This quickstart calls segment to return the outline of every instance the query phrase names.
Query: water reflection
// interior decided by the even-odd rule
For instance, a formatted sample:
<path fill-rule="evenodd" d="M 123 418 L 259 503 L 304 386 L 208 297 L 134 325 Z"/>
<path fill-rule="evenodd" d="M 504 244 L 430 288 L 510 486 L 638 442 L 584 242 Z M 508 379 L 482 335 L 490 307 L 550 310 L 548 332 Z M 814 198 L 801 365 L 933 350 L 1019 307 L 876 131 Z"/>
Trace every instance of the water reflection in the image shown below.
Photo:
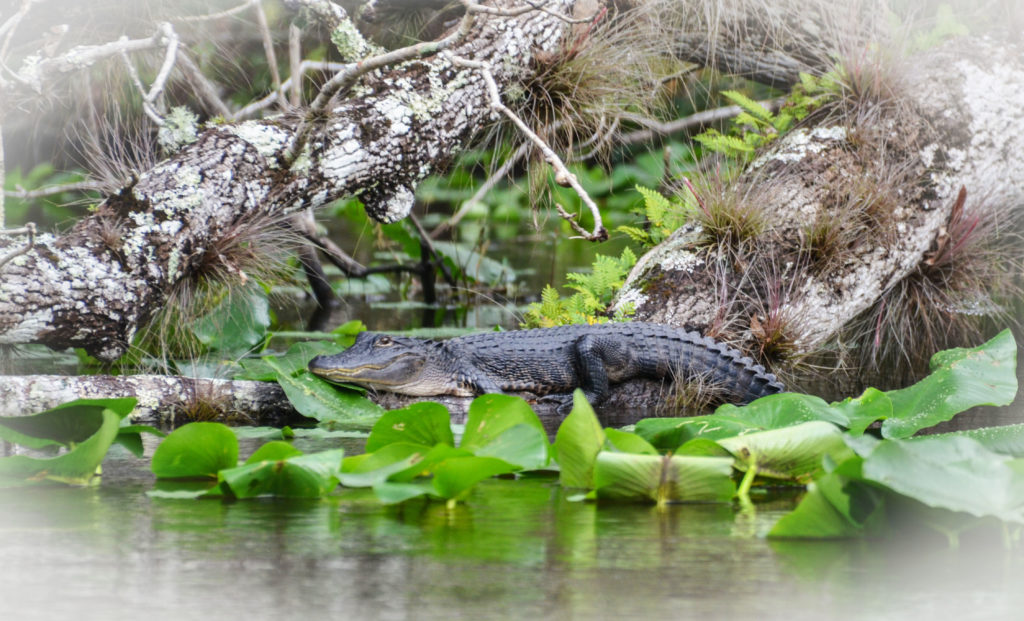
<path fill-rule="evenodd" d="M 1007 553 L 994 546 L 967 545 L 952 551 L 939 542 L 899 546 L 881 542 L 769 542 L 760 537 L 795 500 L 790 496 L 759 506 L 755 514 L 739 514 L 729 505 L 680 505 L 661 510 L 644 505 L 600 505 L 571 502 L 551 479 L 485 481 L 467 503 L 449 511 L 440 503 L 415 502 L 384 508 L 365 491 L 349 491 L 322 501 L 179 501 L 147 498 L 144 492 L 151 486 L 144 461 L 121 455 L 107 462 L 104 484 L 93 488 L 34 488 L 0 491 L 0 595 L 4 619 L 88 619 L 289 618 L 331 615 L 342 618 L 418 619 L 431 618 L 629 618 L 633 617 L 799 619 L 904 619 L 924 613 L 939 618 L 1015 619 L 1023 600 L 1024 563 L 1019 552 Z"/>

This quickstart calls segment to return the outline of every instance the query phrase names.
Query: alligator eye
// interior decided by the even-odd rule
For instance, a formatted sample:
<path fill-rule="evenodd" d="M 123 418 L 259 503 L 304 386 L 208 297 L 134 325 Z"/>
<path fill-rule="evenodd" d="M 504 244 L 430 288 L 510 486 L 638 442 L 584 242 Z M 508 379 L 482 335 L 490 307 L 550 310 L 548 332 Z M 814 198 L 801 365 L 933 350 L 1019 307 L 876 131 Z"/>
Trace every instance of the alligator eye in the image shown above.
<path fill-rule="evenodd" d="M 385 335 L 385 336 L 380 337 L 377 341 L 375 345 L 379 347 L 387 347 L 392 345 L 393 341 L 391 337 Z"/>

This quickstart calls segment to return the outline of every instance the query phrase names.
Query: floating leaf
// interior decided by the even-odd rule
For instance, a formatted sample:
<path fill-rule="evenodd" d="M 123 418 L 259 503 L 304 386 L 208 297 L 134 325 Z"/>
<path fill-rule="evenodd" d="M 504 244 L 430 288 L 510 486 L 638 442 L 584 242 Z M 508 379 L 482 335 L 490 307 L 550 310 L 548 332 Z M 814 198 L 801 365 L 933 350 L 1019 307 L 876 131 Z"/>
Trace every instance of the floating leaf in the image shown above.
<path fill-rule="evenodd" d="M 697 436 L 716 440 L 751 432 L 782 428 L 810 421 L 826 421 L 846 426 L 848 417 L 818 397 L 796 393 L 781 393 L 764 397 L 743 406 L 728 404 L 722 405 L 711 415 L 681 418 L 655 418 L 638 421 L 635 432 L 656 447 L 661 449 L 672 450 Z"/>
<path fill-rule="evenodd" d="M 616 429 L 611 428 L 603 429 L 607 439 L 606 446 L 618 452 L 637 454 L 658 455 L 658 450 L 637 434 Z"/>
<path fill-rule="evenodd" d="M 886 392 L 893 405 L 893 415 L 882 424 L 882 436 L 888 438 L 906 438 L 920 430 L 948 420 L 964 410 L 981 405 L 1005 406 L 1013 401 L 1017 391 L 1016 364 L 1016 345 L 1011 331 L 1005 330 L 991 340 L 976 348 L 957 348 L 936 353 L 929 362 L 932 372 L 919 382 L 907 388 Z"/>
<path fill-rule="evenodd" d="M 314 356 L 336 354 L 339 350 L 338 345 L 330 341 L 319 340 L 315 341 L 302 341 L 292 344 L 283 355 L 243 359 L 239 363 L 244 372 L 234 374 L 234 379 L 241 379 L 259 381 L 277 381 L 278 368 L 281 372 L 292 376 L 306 369 L 309 362 Z M 268 359 L 274 363 L 272 366 Z"/>
<path fill-rule="evenodd" d="M 305 498 L 317 498 L 325 495 L 337 486 L 340 467 L 344 451 L 337 449 L 306 455 L 282 441 L 274 441 L 260 448 L 244 465 L 221 471 L 218 477 L 224 487 L 236 498 L 249 498 L 268 495 L 282 497 Z"/>
<path fill-rule="evenodd" d="M 1001 454 L 1016 457 L 1024 457 L 1024 423 L 1012 425 L 988 427 L 927 436 L 932 438 L 953 437 L 968 437 L 980 443 L 989 450 Z"/>
<path fill-rule="evenodd" d="M 977 516 L 992 516 L 1007 521 L 1024 522 L 1024 474 L 1019 466 L 1019 461 L 990 451 L 977 441 L 967 437 L 930 437 L 904 441 L 894 440 L 881 441 L 863 460 L 863 477 L 928 506 L 964 512 Z"/>
<path fill-rule="evenodd" d="M 845 478 L 835 473 L 829 473 L 809 484 L 807 493 L 794 510 L 780 519 L 767 534 L 771 538 L 847 538 L 863 534 L 870 523 L 882 515 L 883 499 L 879 491 L 862 484 L 851 483 Z"/>
<path fill-rule="evenodd" d="M 840 402 L 832 403 L 831 407 L 845 419 L 846 423 L 842 423 L 852 434 L 861 434 L 874 422 L 891 418 L 893 409 L 891 399 L 884 393 L 874 388 L 867 388 L 859 398 L 849 398 Z"/>
<path fill-rule="evenodd" d="M 238 441 L 229 427 L 220 423 L 208 422 L 197 422 L 184 425 L 167 436 L 156 449 L 151 465 L 152 472 L 159 478 L 215 477 L 221 469 L 236 467 L 238 460 Z"/>
<path fill-rule="evenodd" d="M 131 396 L 123 398 L 91 399 L 78 399 L 32 415 L 0 418 L 0 438 L 33 449 L 56 445 L 66 446 L 81 442 L 94 435 L 103 423 L 102 412 L 108 409 L 122 418 L 128 415 L 135 407 L 137 400 Z"/>
<path fill-rule="evenodd" d="M 832 423 L 821 421 L 811 421 L 784 428 L 751 433 L 740 436 L 716 440 L 718 444 L 730 452 L 737 460 L 736 468 L 744 472 L 754 465 L 758 475 L 782 479 L 809 480 L 814 474 L 822 471 L 822 459 L 827 454 L 839 463 L 854 454 L 845 443 L 842 431 Z"/>
<path fill-rule="evenodd" d="M 17 455 L 0 458 L 0 486 L 20 485 L 30 482 L 45 480 L 81 485 L 85 485 L 91 480 L 118 433 L 118 429 L 122 415 L 108 408 L 103 408 L 100 413 L 99 423 L 92 434 L 74 445 L 67 453 L 51 458 L 34 458 L 22 455 Z"/>
<path fill-rule="evenodd" d="M 469 408 L 464 434 L 459 447 L 472 452 L 496 440 L 502 433 L 519 424 L 528 424 L 544 432 L 543 425 L 528 404 L 521 397 L 499 394 L 485 394 L 474 399 Z"/>
<path fill-rule="evenodd" d="M 451 429 L 449 412 L 443 405 L 431 402 L 420 402 L 401 409 L 385 412 L 374 425 L 366 444 L 366 452 L 373 452 L 393 442 L 406 442 L 431 446 L 440 443 L 454 446 L 454 439 Z"/>
<path fill-rule="evenodd" d="M 370 427 L 380 418 L 385 410 L 357 393 L 341 389 L 305 370 L 293 376 L 276 366 L 276 362 L 267 359 L 268 364 L 275 368 L 278 381 L 292 405 L 303 415 L 310 417 L 329 427 L 365 428 Z"/>
<path fill-rule="evenodd" d="M 654 456 L 604 451 L 597 455 L 593 473 L 594 489 L 598 498 L 640 501 L 653 501 L 659 504 L 670 502 L 729 501 L 737 491 L 731 477 L 733 460 L 729 458 L 676 456 Z"/>
<path fill-rule="evenodd" d="M 594 464 L 598 454 L 605 444 L 607 437 L 599 422 L 593 409 L 587 401 L 581 390 L 577 389 L 573 395 L 573 407 L 559 427 L 553 447 L 560 469 L 559 479 L 562 486 L 570 488 L 588 488 L 592 486 Z"/>
<path fill-rule="evenodd" d="M 472 457 L 459 457 L 445 460 L 436 466 L 432 483 L 435 494 L 441 498 L 450 499 L 460 499 L 478 482 L 496 475 L 510 473 L 517 468 L 501 459 L 486 457 L 470 456 Z"/>
<path fill-rule="evenodd" d="M 482 457 L 492 457 L 500 459 L 522 470 L 535 470 L 540 469 L 547 465 L 549 458 L 549 446 L 546 433 L 529 423 L 521 423 L 506 430 L 491 442 L 474 450 L 472 454 Z"/>

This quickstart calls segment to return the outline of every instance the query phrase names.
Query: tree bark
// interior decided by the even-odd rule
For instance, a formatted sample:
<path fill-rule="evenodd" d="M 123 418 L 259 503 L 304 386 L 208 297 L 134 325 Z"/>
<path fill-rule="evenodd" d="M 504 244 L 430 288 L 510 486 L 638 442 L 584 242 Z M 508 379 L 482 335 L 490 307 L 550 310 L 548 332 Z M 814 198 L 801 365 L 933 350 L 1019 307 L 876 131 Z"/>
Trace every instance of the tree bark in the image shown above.
<path fill-rule="evenodd" d="M 478 71 L 458 68 L 439 55 L 368 76 L 347 98 L 329 110 L 290 169 L 280 165 L 300 123 L 296 116 L 211 127 L 195 141 L 103 202 L 94 216 L 82 220 L 65 236 L 40 235 L 32 251 L 11 261 L 0 273 L 0 343 L 42 343 L 55 348 L 80 347 L 101 360 L 115 360 L 125 352 L 137 331 L 167 299 L 175 287 L 193 277 L 224 237 L 234 234 L 247 222 L 259 225 L 302 209 L 320 206 L 343 196 L 359 195 L 371 217 L 387 223 L 407 216 L 417 182 L 435 170 L 441 170 L 492 117 L 485 83 Z M 458 56 L 488 63 L 500 88 L 521 78 L 535 53 L 555 53 L 568 26 L 550 12 L 531 11 L 516 17 L 478 15 L 474 33 L 451 52 Z M 569 13 L 571 0 L 546 3 L 551 11 Z M 0 257 L 18 241 L 0 237 Z"/>
<path fill-rule="evenodd" d="M 740 254 L 709 251 L 705 231 L 698 225 L 686 225 L 639 260 L 618 298 L 617 305 L 633 304 L 638 319 L 736 334 L 751 348 L 756 349 L 759 326 L 771 313 L 785 318 L 796 353 L 818 351 L 896 284 L 919 268 L 945 233 L 961 187 L 972 197 L 965 210 L 998 209 L 1000 219 L 1010 222 L 1024 205 L 1024 132 L 1024 112 L 1018 103 L 1024 90 L 1024 59 L 1019 49 L 965 38 L 913 58 L 911 70 L 899 77 L 898 100 L 859 103 L 846 114 L 835 114 L 789 133 L 748 167 L 735 184 L 767 219 L 769 233 L 754 241 L 762 272 L 754 273 Z M 888 204 L 887 212 L 859 234 L 856 245 L 841 255 L 842 260 L 823 269 L 800 264 L 799 248 L 808 223 L 837 211 L 857 190 Z"/>

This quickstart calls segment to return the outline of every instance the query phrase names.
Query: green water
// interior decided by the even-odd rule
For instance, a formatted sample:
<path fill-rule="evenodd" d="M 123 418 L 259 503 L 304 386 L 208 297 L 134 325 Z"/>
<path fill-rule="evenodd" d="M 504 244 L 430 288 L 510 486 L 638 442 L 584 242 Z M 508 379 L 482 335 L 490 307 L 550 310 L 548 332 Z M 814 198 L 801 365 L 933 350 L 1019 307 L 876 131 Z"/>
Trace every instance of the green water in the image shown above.
<path fill-rule="evenodd" d="M 662 510 L 644 505 L 598 505 L 568 501 L 551 478 L 487 481 L 463 504 L 449 511 L 443 504 L 416 502 L 385 508 L 365 492 L 347 492 L 319 501 L 171 501 L 146 497 L 152 483 L 147 464 L 115 449 L 105 464 L 102 484 L 89 488 L 44 487 L 0 491 L 0 619 L 316 619 L 533 619 L 642 618 L 733 619 L 1018 619 L 1024 600 L 1024 558 L 1019 551 L 1006 552 L 994 541 L 969 542 L 952 551 L 938 538 L 903 546 L 884 542 L 768 542 L 762 534 L 796 501 L 791 496 L 759 504 L 753 516 L 727 505 L 677 505 Z"/>

